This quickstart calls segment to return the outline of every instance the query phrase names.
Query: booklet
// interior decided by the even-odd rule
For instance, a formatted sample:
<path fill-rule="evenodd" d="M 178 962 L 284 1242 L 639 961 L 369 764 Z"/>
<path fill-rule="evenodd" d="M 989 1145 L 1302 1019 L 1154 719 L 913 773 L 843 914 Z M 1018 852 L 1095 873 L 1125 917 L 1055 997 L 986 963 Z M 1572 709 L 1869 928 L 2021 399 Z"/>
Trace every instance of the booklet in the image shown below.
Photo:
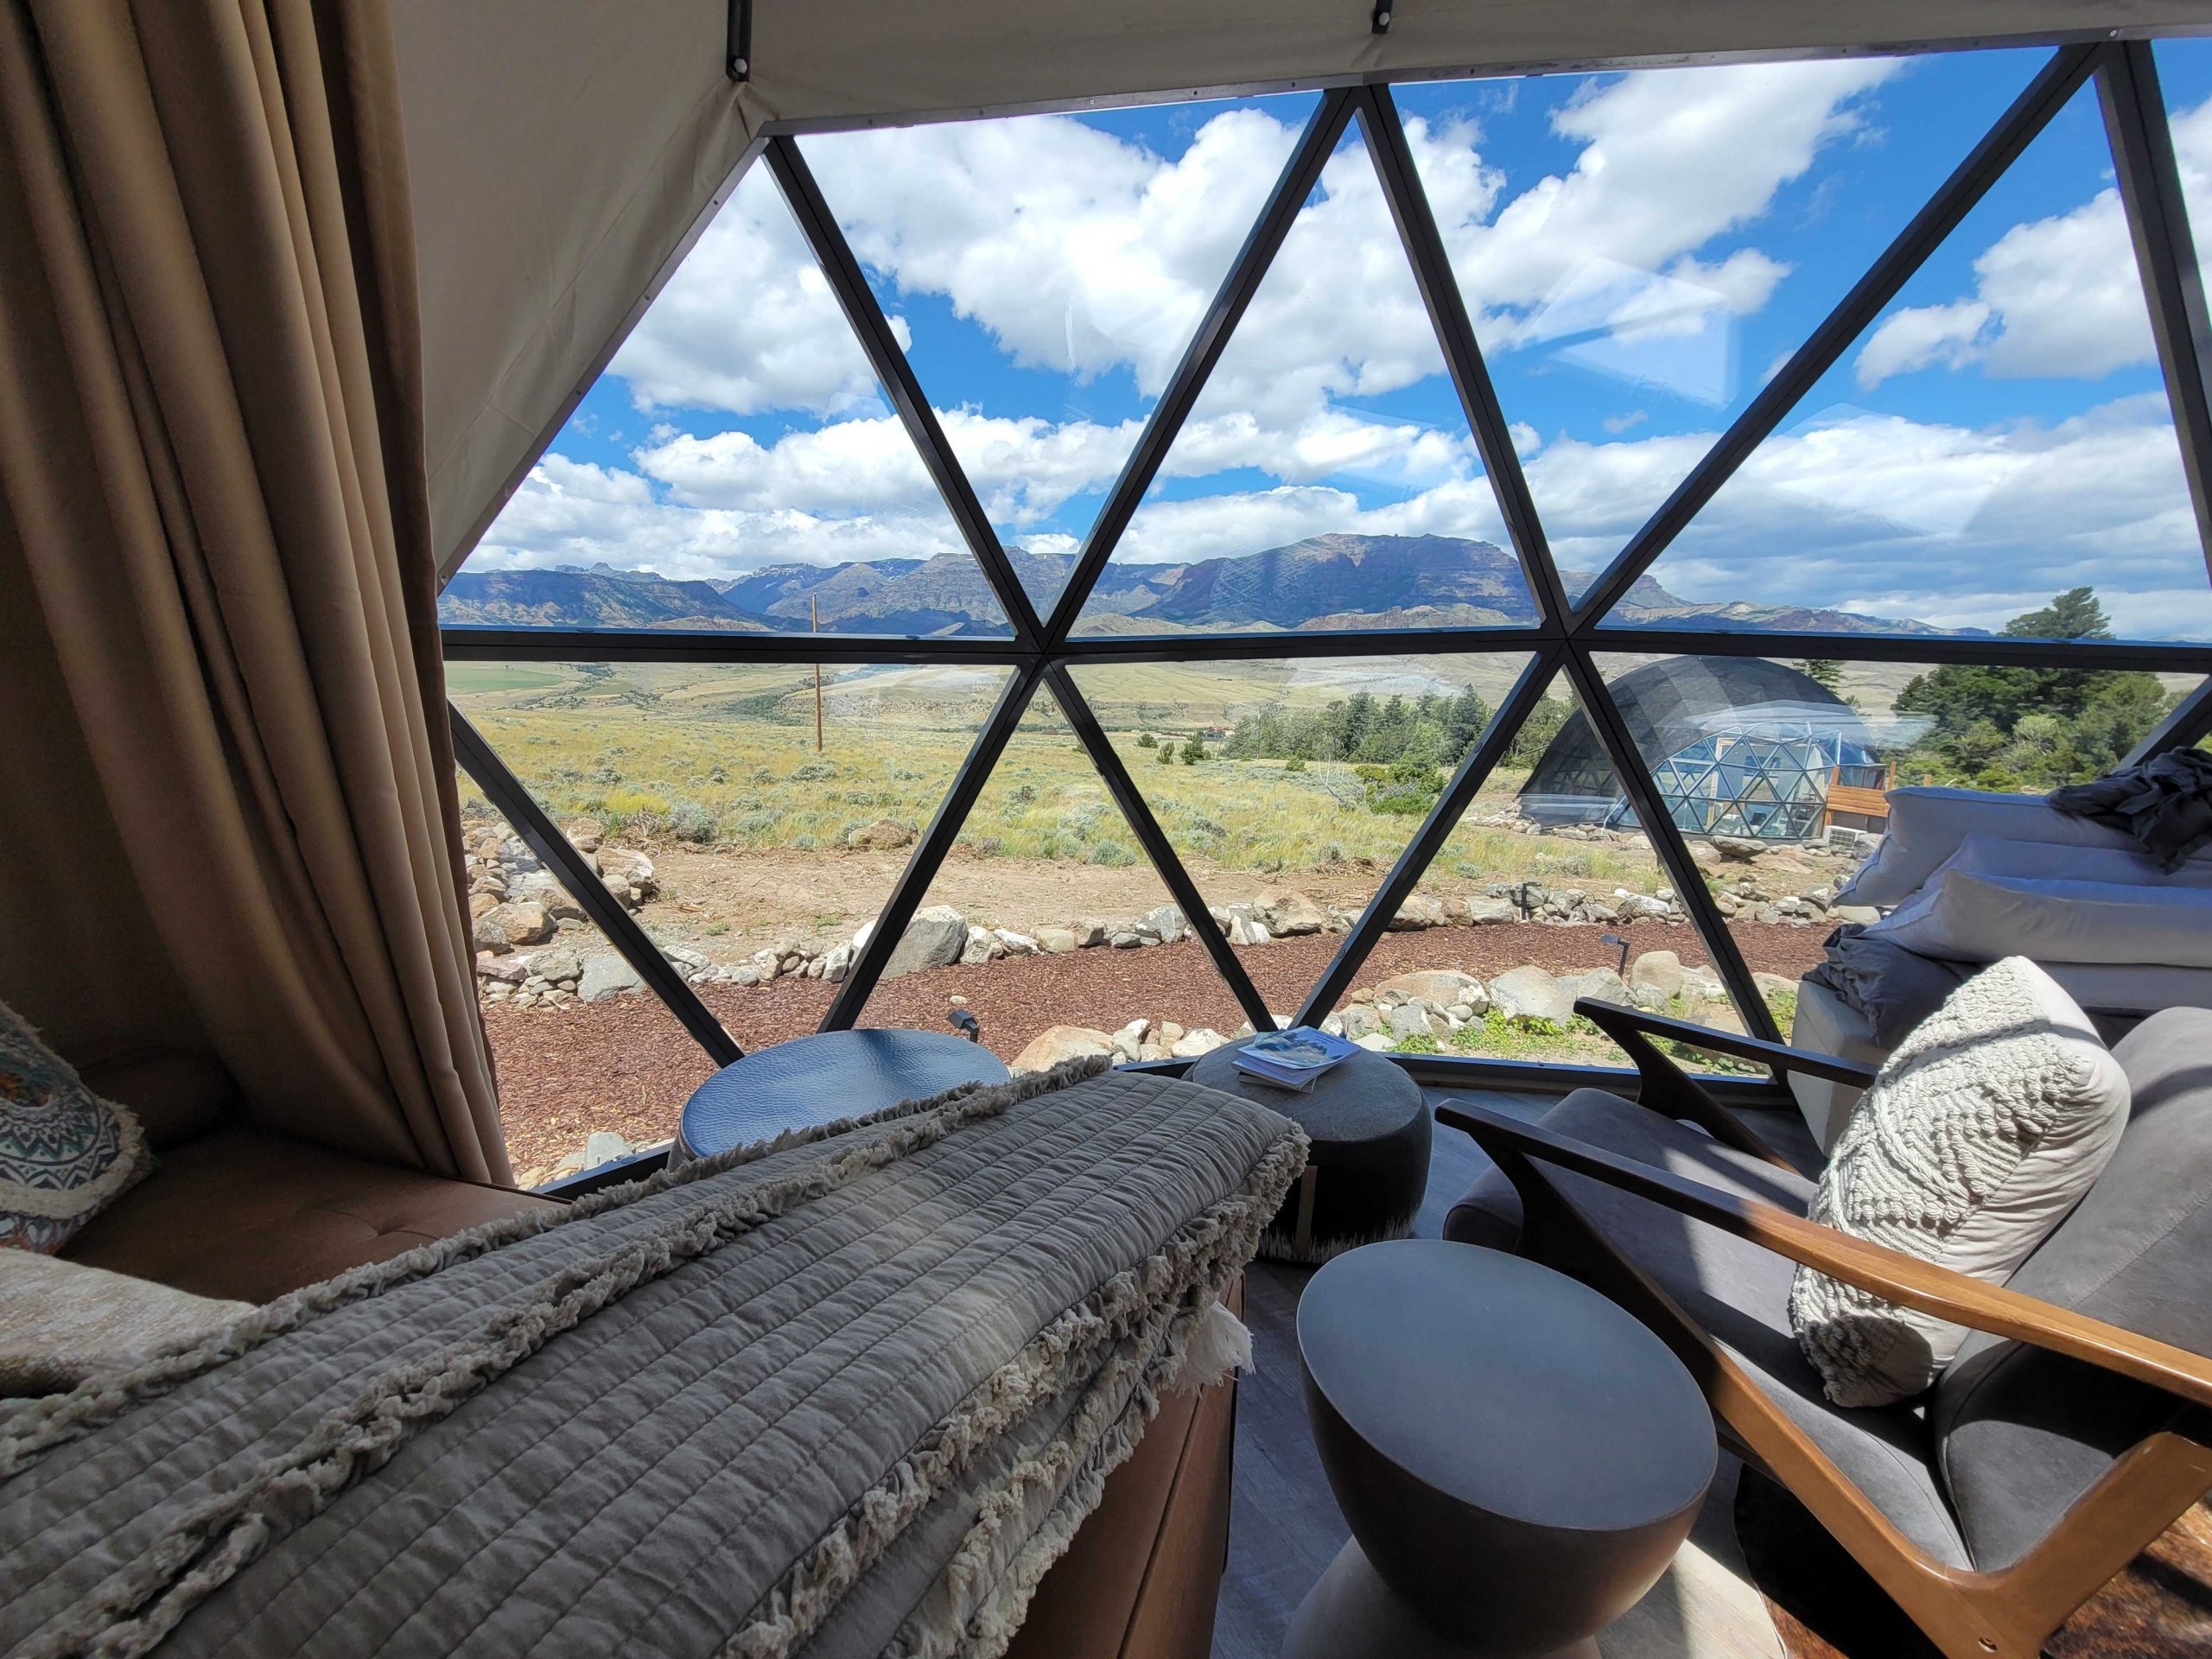
<path fill-rule="evenodd" d="M 1238 1071 L 1275 1086 L 1297 1090 L 1310 1090 L 1321 1076 L 1360 1050 L 1357 1045 L 1308 1027 L 1256 1035 L 1236 1052 L 1233 1063 Z"/>

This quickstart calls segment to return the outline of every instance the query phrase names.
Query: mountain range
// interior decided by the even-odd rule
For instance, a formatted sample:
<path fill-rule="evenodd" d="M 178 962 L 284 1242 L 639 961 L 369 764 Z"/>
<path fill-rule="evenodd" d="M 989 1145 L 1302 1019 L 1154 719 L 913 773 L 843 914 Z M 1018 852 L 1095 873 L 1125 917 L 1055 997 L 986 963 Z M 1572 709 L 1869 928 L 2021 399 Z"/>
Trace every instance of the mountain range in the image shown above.
<path fill-rule="evenodd" d="M 1368 536 L 1328 533 L 1255 554 L 1178 564 L 1107 564 L 1076 632 L 1084 634 L 1530 625 L 1539 619 L 1516 558 L 1492 543 L 1440 536 Z M 1008 632 L 1001 610 L 976 561 L 963 552 L 929 558 L 772 566 L 728 580 L 683 580 L 607 566 L 459 572 L 440 596 L 440 618 L 446 626 L 798 632 L 991 636 Z M 1838 610 L 1679 599 L 1647 575 L 1637 581 L 1613 615 L 1623 623 L 1702 629 L 1939 633 L 1944 630 Z M 1008 548 L 1008 558 L 1034 606 L 1048 611 L 1074 566 L 1074 557 Z M 1569 592 L 1580 592 L 1592 575 L 1563 571 Z"/>

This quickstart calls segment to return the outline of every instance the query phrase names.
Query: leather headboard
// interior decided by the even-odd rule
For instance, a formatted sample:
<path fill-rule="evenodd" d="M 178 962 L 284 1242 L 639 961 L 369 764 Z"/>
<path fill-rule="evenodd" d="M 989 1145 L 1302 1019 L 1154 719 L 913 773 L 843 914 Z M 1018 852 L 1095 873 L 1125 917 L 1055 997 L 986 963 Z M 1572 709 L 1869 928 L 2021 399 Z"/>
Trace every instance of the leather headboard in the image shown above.
<path fill-rule="evenodd" d="M 237 1108 L 237 1088 L 228 1071 L 211 1055 L 168 1052 L 149 1052 L 85 1065 L 79 1072 L 94 1093 L 130 1108 L 137 1116 L 154 1150 L 163 1151 L 208 1132 L 229 1118 Z"/>

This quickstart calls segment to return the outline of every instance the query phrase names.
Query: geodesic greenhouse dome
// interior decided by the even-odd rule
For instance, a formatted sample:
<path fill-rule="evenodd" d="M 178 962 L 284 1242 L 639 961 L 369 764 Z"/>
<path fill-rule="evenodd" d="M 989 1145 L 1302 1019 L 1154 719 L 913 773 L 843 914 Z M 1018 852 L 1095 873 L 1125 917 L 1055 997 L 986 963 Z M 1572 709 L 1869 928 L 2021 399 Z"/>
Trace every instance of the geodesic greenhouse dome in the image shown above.
<path fill-rule="evenodd" d="M 1611 683 L 1617 705 L 1641 753 L 1656 757 L 1652 779 L 1675 823 L 1686 833 L 1783 841 L 1806 840 L 1819 833 L 1831 783 L 1878 788 L 1885 773 L 1858 712 L 1806 673 L 1764 658 L 1679 658 L 1649 664 Z M 1618 826 L 1634 823 L 1629 803 L 1586 715 L 1580 709 L 1562 725 L 1520 793 L 1521 811 L 1541 823 Z"/>

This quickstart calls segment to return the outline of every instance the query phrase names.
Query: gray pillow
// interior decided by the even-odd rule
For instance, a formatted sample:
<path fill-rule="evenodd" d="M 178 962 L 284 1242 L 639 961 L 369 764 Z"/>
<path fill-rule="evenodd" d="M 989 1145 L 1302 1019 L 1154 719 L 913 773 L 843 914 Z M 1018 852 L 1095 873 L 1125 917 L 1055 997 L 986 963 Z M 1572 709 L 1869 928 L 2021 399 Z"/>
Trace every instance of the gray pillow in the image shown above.
<path fill-rule="evenodd" d="M 1993 1283 L 2004 1284 L 2094 1184 L 2125 1129 L 2130 1097 L 2126 1077 L 2080 1008 L 2049 976 L 2024 957 L 2008 957 L 1967 981 L 1892 1053 L 1854 1109 L 1817 1188 L 1809 1217 L 1841 1231 Z M 1794 1278 L 1789 1313 L 1801 1347 L 1837 1405 L 1888 1406 L 1927 1389 L 1965 1340 L 1967 1330 L 1800 1267 Z"/>

